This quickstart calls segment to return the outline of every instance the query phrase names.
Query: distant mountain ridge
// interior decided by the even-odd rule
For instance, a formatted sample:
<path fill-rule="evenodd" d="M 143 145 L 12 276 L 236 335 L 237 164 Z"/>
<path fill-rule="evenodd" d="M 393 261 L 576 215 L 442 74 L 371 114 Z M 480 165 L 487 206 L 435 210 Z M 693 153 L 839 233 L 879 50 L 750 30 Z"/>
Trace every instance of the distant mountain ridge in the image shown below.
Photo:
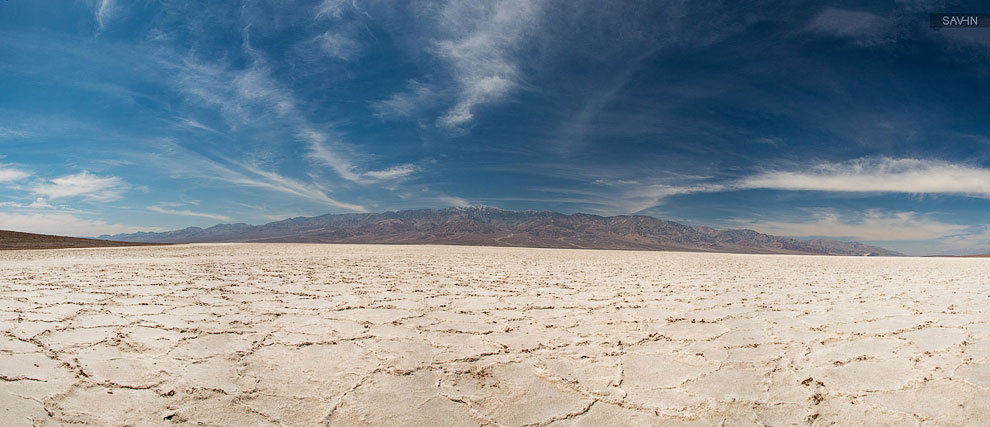
<path fill-rule="evenodd" d="M 601 216 L 581 213 L 565 214 L 549 211 L 511 211 L 488 207 L 468 207 L 464 208 L 426 209 L 354 214 L 331 214 L 314 217 L 298 217 L 256 226 L 245 224 L 222 224 L 207 228 L 191 227 L 180 230 L 164 232 L 105 235 L 99 238 L 120 241 L 166 243 L 234 242 L 443 244 L 559 248 L 651 250 L 710 252 L 846 255 L 902 256 L 898 252 L 859 243 L 822 239 L 804 240 L 775 236 L 744 229 L 719 230 L 706 227 L 695 227 L 642 215 Z"/>

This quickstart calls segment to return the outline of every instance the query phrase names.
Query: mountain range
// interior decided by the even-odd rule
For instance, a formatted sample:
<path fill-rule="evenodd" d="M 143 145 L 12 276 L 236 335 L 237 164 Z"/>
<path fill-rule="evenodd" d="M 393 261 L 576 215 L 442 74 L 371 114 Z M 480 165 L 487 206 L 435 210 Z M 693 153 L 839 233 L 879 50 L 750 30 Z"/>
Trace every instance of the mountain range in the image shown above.
<path fill-rule="evenodd" d="M 241 242 L 427 244 L 475 245 L 556 248 L 607 249 L 786 254 L 901 256 L 898 252 L 865 244 L 824 239 L 805 240 L 769 235 L 746 229 L 717 230 L 713 228 L 692 226 L 640 215 L 601 216 L 581 213 L 567 214 L 549 211 L 511 211 L 488 207 L 456 207 L 454 208 L 409 210 L 379 213 L 331 214 L 314 217 L 298 217 L 256 226 L 242 223 L 217 225 L 207 228 L 191 227 L 176 231 L 105 235 L 98 238 L 118 241 L 154 243 Z"/>

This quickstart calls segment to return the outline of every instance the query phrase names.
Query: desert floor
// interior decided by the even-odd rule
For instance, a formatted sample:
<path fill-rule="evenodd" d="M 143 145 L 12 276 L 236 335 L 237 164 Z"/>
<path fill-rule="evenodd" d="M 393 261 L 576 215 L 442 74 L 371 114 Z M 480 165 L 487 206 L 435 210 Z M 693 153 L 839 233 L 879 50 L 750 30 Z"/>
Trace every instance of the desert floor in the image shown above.
<path fill-rule="evenodd" d="M 187 422 L 206 425 L 640 425 L 968 425 L 990 421 L 990 263 L 986 259 L 864 258 L 423 246 L 328 245 L 193 245 L 189 246 L 2 252 L 0 256 L 0 414 L 3 425 L 149 425 Z"/>

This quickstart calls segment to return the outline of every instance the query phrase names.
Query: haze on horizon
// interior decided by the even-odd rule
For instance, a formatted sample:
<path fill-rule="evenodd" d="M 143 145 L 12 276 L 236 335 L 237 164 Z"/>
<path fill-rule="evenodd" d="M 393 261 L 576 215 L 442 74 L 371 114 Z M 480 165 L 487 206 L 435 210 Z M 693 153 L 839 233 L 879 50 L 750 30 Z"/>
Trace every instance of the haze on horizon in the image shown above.
<path fill-rule="evenodd" d="M 0 5 L 0 229 L 81 236 L 162 230 L 234 222 L 258 224 L 296 216 L 474 205 L 601 214 L 643 214 L 694 225 L 751 229 L 775 235 L 856 240 L 913 254 L 990 252 L 990 103 L 990 29 L 929 29 L 929 12 L 988 12 L 973 4 L 915 1 L 871 4 L 848 2 L 617 2 L 604 9 L 592 1 L 287 1 L 283 2 L 10 0 Z"/>

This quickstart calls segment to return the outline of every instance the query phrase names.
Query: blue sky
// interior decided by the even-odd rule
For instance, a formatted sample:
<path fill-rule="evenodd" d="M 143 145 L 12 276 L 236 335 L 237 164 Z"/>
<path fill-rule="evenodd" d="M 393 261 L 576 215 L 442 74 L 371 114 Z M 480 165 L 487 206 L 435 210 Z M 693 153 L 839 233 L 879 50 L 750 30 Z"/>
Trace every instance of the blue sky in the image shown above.
<path fill-rule="evenodd" d="M 604 214 L 646 214 L 697 225 L 751 229 L 781 235 L 861 240 L 916 254 L 990 251 L 990 29 L 929 29 L 928 12 L 989 12 L 966 4 L 938 2 L 651 2 L 543 1 L 123 1 L 9 0 L 0 6 L 0 228 L 79 236 L 212 225 L 221 222 L 263 223 L 301 215 L 474 205 Z"/>

